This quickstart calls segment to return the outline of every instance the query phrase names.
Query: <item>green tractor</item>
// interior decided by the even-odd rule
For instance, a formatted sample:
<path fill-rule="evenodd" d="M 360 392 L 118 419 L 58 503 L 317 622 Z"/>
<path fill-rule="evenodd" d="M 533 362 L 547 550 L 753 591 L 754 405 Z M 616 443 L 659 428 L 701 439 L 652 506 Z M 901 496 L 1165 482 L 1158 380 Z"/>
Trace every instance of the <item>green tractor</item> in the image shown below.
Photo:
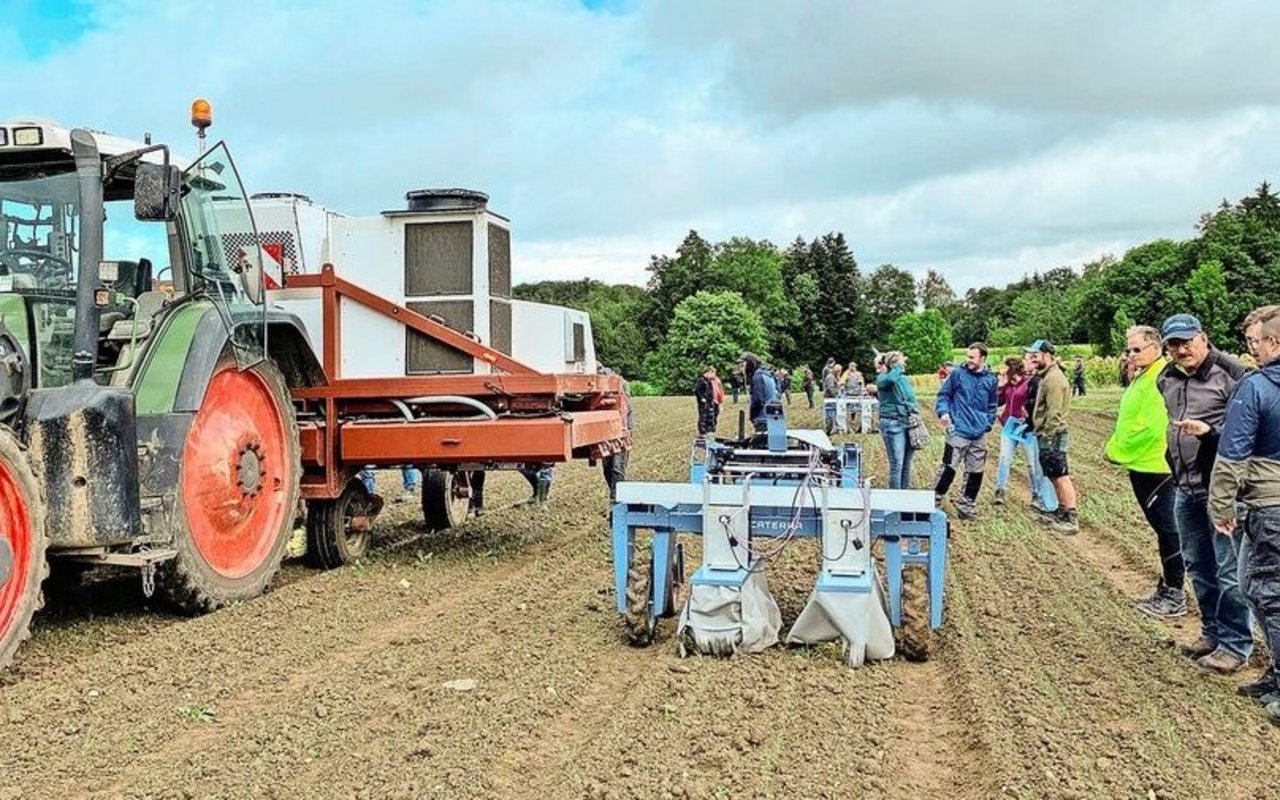
<path fill-rule="evenodd" d="M 226 146 L 218 143 L 192 164 L 179 164 L 166 147 L 43 123 L 0 124 L 0 669 L 7 665 L 28 631 L 50 569 L 69 576 L 86 565 L 106 564 L 138 568 L 146 594 L 157 590 L 192 614 L 252 598 L 267 590 L 281 563 L 299 506 L 299 436 L 289 388 L 324 384 L 325 377 L 298 319 L 263 304 L 261 257 L 249 204 Z M 255 231 L 241 243 L 222 235 L 224 229 Z M 156 272 L 151 257 L 170 265 Z"/>

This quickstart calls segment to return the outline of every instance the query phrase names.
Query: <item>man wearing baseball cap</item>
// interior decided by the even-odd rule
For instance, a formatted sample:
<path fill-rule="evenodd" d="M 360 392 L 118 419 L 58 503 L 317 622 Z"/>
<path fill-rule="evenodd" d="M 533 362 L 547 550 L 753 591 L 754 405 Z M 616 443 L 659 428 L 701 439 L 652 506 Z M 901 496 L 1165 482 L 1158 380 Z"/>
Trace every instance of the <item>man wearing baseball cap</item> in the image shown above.
<path fill-rule="evenodd" d="M 1031 408 L 1027 423 L 1028 429 L 1036 435 L 1039 462 L 1043 475 L 1053 486 L 1058 502 L 1057 510 L 1045 520 L 1055 532 L 1071 535 L 1078 531 L 1077 496 L 1070 474 L 1067 456 L 1068 440 L 1067 414 L 1071 395 L 1070 385 L 1055 356 L 1056 350 L 1048 340 L 1038 339 L 1024 350 L 1036 368 L 1039 382 L 1034 399 L 1027 400 Z"/>
<path fill-rule="evenodd" d="M 1199 320 L 1190 314 L 1176 314 L 1165 320 L 1160 334 L 1171 361 L 1156 380 L 1170 420 L 1166 433 L 1167 455 L 1175 487 L 1174 516 L 1187 574 L 1191 576 L 1201 615 L 1201 634 L 1197 641 L 1180 649 L 1183 655 L 1195 659 L 1202 668 L 1228 674 L 1244 667 L 1253 649 L 1251 612 L 1240 589 L 1237 573 L 1240 533 L 1216 534 L 1208 507 L 1210 479 L 1229 402 L 1238 383 L 1249 369 L 1240 361 L 1212 347 Z"/>

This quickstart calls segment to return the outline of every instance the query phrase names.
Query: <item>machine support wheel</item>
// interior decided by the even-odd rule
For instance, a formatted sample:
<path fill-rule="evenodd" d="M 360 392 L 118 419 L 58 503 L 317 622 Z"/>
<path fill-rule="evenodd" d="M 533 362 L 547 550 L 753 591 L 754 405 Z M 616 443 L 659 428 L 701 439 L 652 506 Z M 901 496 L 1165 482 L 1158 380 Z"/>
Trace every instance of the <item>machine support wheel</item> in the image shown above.
<path fill-rule="evenodd" d="M 291 535 L 300 489 L 301 461 L 298 430 L 292 400 L 282 374 L 273 362 L 266 360 L 240 371 L 232 353 L 228 351 L 220 358 L 206 388 L 202 404 L 192 420 L 182 454 L 177 512 L 180 523 L 173 543 L 178 556 L 162 565 L 158 583 L 172 602 L 188 613 L 207 612 L 231 603 L 249 600 L 266 591 L 277 573 Z"/>
<path fill-rule="evenodd" d="M 44 502 L 41 484 L 37 481 L 22 445 L 7 427 L 0 427 L 0 669 L 7 667 L 19 645 L 29 637 L 29 627 L 32 616 L 43 604 L 41 585 L 47 574 Z"/>
<path fill-rule="evenodd" d="M 652 560 L 638 556 L 628 569 L 626 589 L 626 610 L 623 615 L 623 621 L 628 643 L 635 647 L 646 647 L 654 641 L 656 630 L 656 617 L 651 615 L 652 597 Z"/>
<path fill-rule="evenodd" d="M 928 661 L 935 646 L 936 633 L 930 626 L 928 581 L 927 570 L 921 567 L 908 566 L 903 570 L 902 593 L 902 624 L 897 633 L 898 639 L 897 644 L 899 652 L 908 660 L 918 662 Z"/>
<path fill-rule="evenodd" d="M 461 525 L 465 521 L 469 502 L 469 493 L 466 474 L 462 472 L 433 469 L 425 469 L 422 478 L 422 510 L 427 529 L 432 532 L 441 531 Z"/>
<path fill-rule="evenodd" d="M 366 556 L 370 545 L 372 519 L 379 510 L 380 502 L 370 495 L 360 479 L 352 479 L 339 497 L 333 500 L 308 500 L 306 525 L 307 541 L 307 561 L 314 566 L 329 569 L 348 565 Z"/>

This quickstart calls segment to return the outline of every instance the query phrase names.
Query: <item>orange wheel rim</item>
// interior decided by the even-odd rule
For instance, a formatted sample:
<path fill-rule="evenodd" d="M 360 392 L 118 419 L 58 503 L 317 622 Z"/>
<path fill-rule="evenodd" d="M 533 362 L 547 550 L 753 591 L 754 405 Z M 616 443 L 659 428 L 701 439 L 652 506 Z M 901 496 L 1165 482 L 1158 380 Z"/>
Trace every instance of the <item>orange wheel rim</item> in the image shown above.
<path fill-rule="evenodd" d="M 0 463 L 0 535 L 8 544 L 12 557 L 12 569 L 5 583 L 0 586 L 0 637 L 7 635 L 18 616 L 28 589 L 30 578 L 30 563 L 32 556 L 32 536 L 30 514 L 26 499 L 11 467 L 6 463 Z"/>
<path fill-rule="evenodd" d="M 286 516 L 289 512 L 286 476 L 293 465 L 287 463 L 288 454 L 284 415 L 269 385 L 256 371 L 227 367 L 215 373 L 207 388 L 204 402 L 193 421 L 183 454 L 182 492 L 189 529 L 196 549 L 211 568 L 227 578 L 242 578 L 258 568 L 271 552 Z"/>

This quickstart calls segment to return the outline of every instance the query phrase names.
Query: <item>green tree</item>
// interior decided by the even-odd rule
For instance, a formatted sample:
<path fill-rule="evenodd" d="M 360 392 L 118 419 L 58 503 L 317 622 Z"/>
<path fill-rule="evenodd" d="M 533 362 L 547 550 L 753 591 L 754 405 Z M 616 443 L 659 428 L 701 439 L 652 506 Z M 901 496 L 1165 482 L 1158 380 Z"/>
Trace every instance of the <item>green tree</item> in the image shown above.
<path fill-rule="evenodd" d="M 872 340 L 875 345 L 883 349 L 891 332 L 894 321 L 915 309 L 915 282 L 911 273 L 890 264 L 883 264 L 875 269 L 864 281 L 864 301 L 869 311 Z"/>
<path fill-rule="evenodd" d="M 936 309 L 929 309 L 924 311 L 905 314 L 895 320 L 889 342 L 891 348 L 902 352 L 908 357 L 908 369 L 915 374 L 930 372 L 951 358 L 952 334 L 950 327 L 942 313 Z"/>
<path fill-rule="evenodd" d="M 746 237 L 733 237 L 714 246 L 712 259 L 708 272 L 708 286 L 713 291 L 736 291 L 750 307 L 757 312 L 764 323 L 774 352 L 781 360 L 793 357 L 795 344 L 793 335 L 798 317 L 797 307 L 786 291 L 783 281 L 783 254 L 771 243 L 765 240 L 756 241 Z"/>
<path fill-rule="evenodd" d="M 690 394 L 697 377 L 705 365 L 715 366 L 722 376 L 727 376 L 743 350 L 752 351 L 767 359 L 767 335 L 765 327 L 758 314 L 735 292 L 707 292 L 703 291 L 683 300 L 676 307 L 665 340 L 646 360 L 646 376 L 668 394 Z"/>
<path fill-rule="evenodd" d="M 1231 302 L 1222 265 L 1217 260 L 1206 262 L 1198 266 L 1186 280 L 1187 307 L 1201 322 L 1211 342 L 1226 343 L 1233 327 L 1233 319 L 1238 313 Z"/>
<path fill-rule="evenodd" d="M 929 269 L 925 277 L 918 282 L 917 289 L 920 307 L 925 310 L 930 309 L 944 310 L 955 304 L 956 298 L 954 291 L 944 276 L 935 270 Z"/>
<path fill-rule="evenodd" d="M 692 229 L 677 248 L 675 257 L 651 255 L 649 270 L 651 274 L 648 283 L 649 301 L 641 315 L 640 324 L 650 345 L 654 348 L 662 341 L 676 306 L 685 298 L 705 289 L 715 289 L 711 277 L 711 267 L 714 255 L 714 247 Z"/>
<path fill-rule="evenodd" d="M 1127 331 L 1136 324 L 1125 310 L 1121 309 L 1116 313 L 1111 326 L 1109 339 L 1105 348 L 1101 348 L 1100 354 L 1105 356 L 1121 354 L 1127 346 Z"/>

